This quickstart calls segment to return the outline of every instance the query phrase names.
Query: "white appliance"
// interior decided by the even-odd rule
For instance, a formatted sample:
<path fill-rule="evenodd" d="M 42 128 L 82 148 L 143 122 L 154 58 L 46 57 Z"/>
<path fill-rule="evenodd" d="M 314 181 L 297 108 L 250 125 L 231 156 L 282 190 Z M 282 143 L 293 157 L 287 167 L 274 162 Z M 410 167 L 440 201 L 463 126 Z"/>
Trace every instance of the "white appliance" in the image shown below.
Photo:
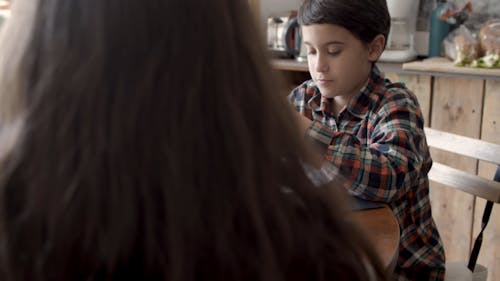
<path fill-rule="evenodd" d="M 415 46 L 416 22 L 420 0 L 387 0 L 388 9 L 391 17 L 391 27 L 387 41 L 386 49 L 382 54 L 379 61 L 394 62 L 405 62 L 413 60 L 417 57 Z"/>

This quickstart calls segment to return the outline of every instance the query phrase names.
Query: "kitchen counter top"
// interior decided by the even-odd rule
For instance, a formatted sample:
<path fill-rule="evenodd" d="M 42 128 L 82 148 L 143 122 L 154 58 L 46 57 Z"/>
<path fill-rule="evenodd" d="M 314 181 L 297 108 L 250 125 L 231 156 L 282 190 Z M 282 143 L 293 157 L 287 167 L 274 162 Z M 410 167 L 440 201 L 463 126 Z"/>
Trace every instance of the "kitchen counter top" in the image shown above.
<path fill-rule="evenodd" d="M 445 58 L 431 58 L 427 59 L 404 63 L 399 63 L 377 62 L 377 64 L 381 70 L 387 73 L 389 73 L 423 75 L 439 77 L 449 77 L 472 78 L 487 80 L 496 80 L 500 81 L 500 69 L 490 69 L 454 66 L 452 62 Z M 271 62 L 272 67 L 277 70 L 307 72 L 308 70 L 308 66 L 306 61 L 299 62 L 299 61 L 292 59 L 272 59 Z"/>

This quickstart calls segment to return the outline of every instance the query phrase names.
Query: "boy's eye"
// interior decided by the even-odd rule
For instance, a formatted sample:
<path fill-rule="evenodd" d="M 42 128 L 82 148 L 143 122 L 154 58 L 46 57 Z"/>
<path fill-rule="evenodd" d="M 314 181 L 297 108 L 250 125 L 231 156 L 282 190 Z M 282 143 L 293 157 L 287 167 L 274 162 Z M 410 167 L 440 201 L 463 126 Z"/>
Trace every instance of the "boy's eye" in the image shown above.
<path fill-rule="evenodd" d="M 315 54 L 316 53 L 315 49 L 308 47 L 306 47 L 307 53 L 308 54 Z"/>
<path fill-rule="evenodd" d="M 331 55 L 335 56 L 339 54 L 340 54 L 341 50 L 335 49 L 329 49 L 328 52 L 329 55 Z"/>

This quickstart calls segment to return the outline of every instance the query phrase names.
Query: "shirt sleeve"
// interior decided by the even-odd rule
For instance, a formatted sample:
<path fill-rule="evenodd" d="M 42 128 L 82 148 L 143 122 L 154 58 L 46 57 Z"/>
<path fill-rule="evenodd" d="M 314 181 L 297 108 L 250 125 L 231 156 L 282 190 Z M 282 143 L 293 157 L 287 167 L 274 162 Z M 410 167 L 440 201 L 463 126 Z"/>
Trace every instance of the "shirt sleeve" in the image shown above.
<path fill-rule="evenodd" d="M 394 98 L 380 107 L 370 118 L 366 132 L 372 134 L 368 137 L 368 144 L 361 144 L 357 136 L 346 132 L 334 131 L 315 120 L 307 132 L 308 136 L 325 147 L 325 158 L 339 168 L 344 175 L 351 181 L 347 186 L 351 193 L 365 199 L 384 202 L 390 202 L 404 194 L 418 179 L 426 155 L 428 155 L 428 151 L 423 130 L 423 121 L 419 106 L 403 95 L 399 95 L 403 98 Z"/>

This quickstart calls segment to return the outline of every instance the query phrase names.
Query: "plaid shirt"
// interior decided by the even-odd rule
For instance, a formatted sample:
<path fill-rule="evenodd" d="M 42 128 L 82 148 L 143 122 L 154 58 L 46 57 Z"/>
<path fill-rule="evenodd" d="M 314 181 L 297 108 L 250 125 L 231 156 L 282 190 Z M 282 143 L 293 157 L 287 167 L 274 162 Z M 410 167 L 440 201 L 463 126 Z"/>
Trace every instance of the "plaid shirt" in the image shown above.
<path fill-rule="evenodd" d="M 387 203 L 392 210 L 400 225 L 400 237 L 399 255 L 395 272 L 395 277 L 400 280 L 444 280 L 444 252 L 438 231 L 432 218 L 429 197 L 429 182 L 427 174 L 432 164 L 423 129 L 423 118 L 417 99 L 414 94 L 401 83 L 392 83 L 374 66 L 366 83 L 359 93 L 352 98 L 336 118 L 331 112 L 332 100 L 322 96 L 312 80 L 306 81 L 291 92 L 289 99 L 299 112 L 313 121 L 307 132 L 308 136 L 323 148 L 325 158 L 339 168 L 342 174 L 350 180 L 346 187 L 350 193 L 363 199 Z"/>

